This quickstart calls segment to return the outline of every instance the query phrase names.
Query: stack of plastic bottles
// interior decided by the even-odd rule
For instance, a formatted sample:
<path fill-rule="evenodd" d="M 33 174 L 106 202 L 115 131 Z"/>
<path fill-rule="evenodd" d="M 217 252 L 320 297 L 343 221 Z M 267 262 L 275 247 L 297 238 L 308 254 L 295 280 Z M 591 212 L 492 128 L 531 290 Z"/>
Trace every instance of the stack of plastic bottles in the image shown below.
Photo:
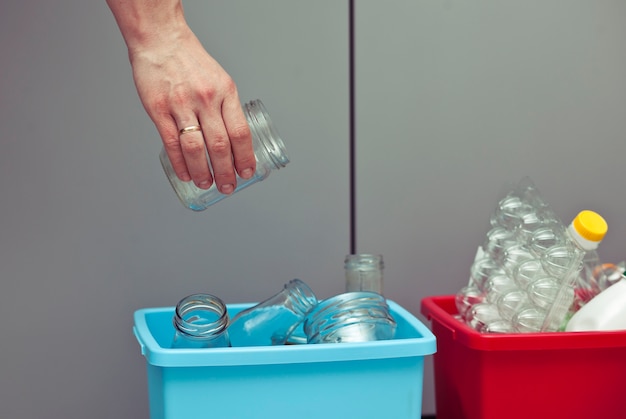
<path fill-rule="evenodd" d="M 499 202 L 490 220 L 491 228 L 486 235 L 485 242 L 479 247 L 475 260 L 471 267 L 469 284 L 457 293 L 456 302 L 460 318 L 473 328 L 481 332 L 515 333 L 520 332 L 542 332 L 562 330 L 576 305 L 579 276 L 584 258 L 589 251 L 576 240 L 547 204 L 531 180 L 526 177 Z M 583 241 L 595 246 L 604 237 L 605 229 L 598 237 L 592 235 Z M 588 211 L 585 216 L 604 221 L 599 215 Z"/>

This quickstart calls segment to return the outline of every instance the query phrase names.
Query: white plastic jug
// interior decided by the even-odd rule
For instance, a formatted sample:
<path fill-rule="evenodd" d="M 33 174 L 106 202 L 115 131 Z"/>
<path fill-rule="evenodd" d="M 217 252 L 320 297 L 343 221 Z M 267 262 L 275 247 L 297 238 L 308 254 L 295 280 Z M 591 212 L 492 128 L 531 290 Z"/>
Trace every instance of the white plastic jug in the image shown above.
<path fill-rule="evenodd" d="M 620 330 L 626 330 L 626 277 L 622 276 L 622 279 L 600 293 L 593 298 L 571 317 L 566 327 L 566 331 L 597 331 Z"/>

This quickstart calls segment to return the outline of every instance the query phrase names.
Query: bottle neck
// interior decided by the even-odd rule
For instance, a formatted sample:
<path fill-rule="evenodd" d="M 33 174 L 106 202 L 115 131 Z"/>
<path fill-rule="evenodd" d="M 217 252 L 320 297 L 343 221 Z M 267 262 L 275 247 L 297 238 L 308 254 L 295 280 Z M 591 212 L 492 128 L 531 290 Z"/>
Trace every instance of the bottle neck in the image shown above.
<path fill-rule="evenodd" d="M 592 251 L 597 249 L 600 242 L 596 241 L 592 241 L 585 238 L 577 231 L 573 224 L 570 224 L 567 229 L 567 231 L 572 240 L 573 240 L 574 244 L 586 252 Z"/>
<path fill-rule="evenodd" d="M 273 166 L 276 170 L 284 167 L 290 162 L 283 142 L 280 136 L 272 122 L 264 106 L 260 100 L 254 100 L 245 104 L 243 109 L 253 138 L 258 141 L 261 149 L 256 151 L 262 153 Z"/>
<path fill-rule="evenodd" d="M 225 303 L 217 297 L 209 294 L 195 294 L 184 298 L 180 301 L 176 307 L 173 321 L 175 329 L 181 334 L 187 338 L 192 339 L 212 339 L 220 335 L 226 330 L 229 319 Z"/>
<path fill-rule="evenodd" d="M 284 290 L 280 293 L 285 300 L 284 305 L 297 314 L 303 317 L 319 304 L 317 298 L 308 285 L 299 279 L 293 279 L 284 285 Z"/>

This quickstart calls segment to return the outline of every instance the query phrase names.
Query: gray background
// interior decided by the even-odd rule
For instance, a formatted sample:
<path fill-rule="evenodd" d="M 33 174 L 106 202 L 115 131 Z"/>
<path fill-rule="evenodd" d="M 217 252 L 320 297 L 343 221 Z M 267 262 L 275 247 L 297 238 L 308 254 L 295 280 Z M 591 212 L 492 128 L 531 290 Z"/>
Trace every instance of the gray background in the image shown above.
<path fill-rule="evenodd" d="M 191 292 L 212 292 L 230 303 L 261 300 L 296 276 L 307 281 L 322 299 L 343 291 L 343 257 L 349 250 L 349 190 L 348 1 L 185 1 L 189 21 L 201 40 L 237 82 L 242 100 L 262 98 L 286 141 L 293 163 L 264 182 L 199 214 L 183 209 L 168 186 L 158 162 L 159 140 L 136 95 L 123 41 L 104 1 L 24 2 L 10 0 L 0 3 L 0 227 L 0 418 L 136 418 L 148 416 L 144 361 L 131 331 L 134 309 L 172 304 Z M 465 283 L 476 246 L 483 240 L 490 212 L 507 185 L 529 174 L 561 218 L 570 220 L 580 209 L 593 209 L 606 216 L 610 231 L 599 252 L 607 262 L 625 259 L 624 191 L 621 166 L 626 152 L 623 136 L 626 126 L 626 5 L 619 1 L 360 1 L 356 1 L 357 173 L 357 250 L 385 255 L 385 294 L 418 315 L 421 297 L 454 293 Z M 431 361 L 427 358 L 423 413 L 435 413 Z"/>

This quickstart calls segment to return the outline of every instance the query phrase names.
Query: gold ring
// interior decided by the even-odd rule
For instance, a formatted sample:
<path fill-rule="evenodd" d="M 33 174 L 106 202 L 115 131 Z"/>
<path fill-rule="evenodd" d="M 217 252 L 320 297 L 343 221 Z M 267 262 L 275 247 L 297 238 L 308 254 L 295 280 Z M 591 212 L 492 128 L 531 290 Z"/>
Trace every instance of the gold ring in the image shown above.
<path fill-rule="evenodd" d="M 202 129 L 201 126 L 197 125 L 192 125 L 194 126 L 189 126 L 179 130 L 179 134 L 182 135 L 188 133 L 199 131 L 203 130 Z"/>

